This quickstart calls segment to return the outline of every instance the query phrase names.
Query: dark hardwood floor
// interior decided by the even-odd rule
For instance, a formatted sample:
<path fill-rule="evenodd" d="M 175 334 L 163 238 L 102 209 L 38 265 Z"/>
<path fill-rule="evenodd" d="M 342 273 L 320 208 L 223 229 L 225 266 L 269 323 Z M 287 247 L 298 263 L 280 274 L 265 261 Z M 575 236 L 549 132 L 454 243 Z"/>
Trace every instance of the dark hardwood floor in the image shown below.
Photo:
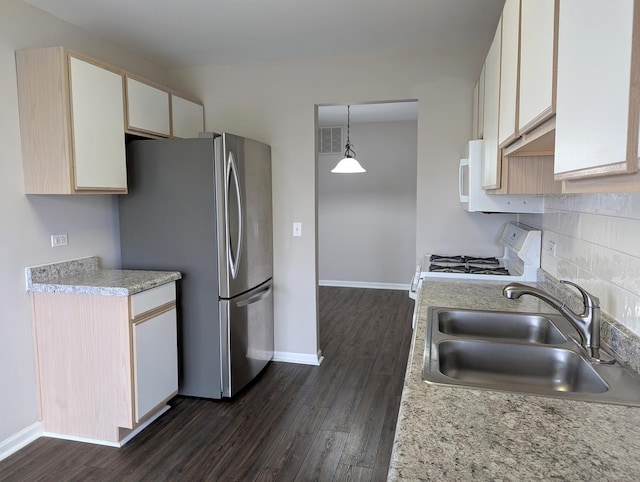
<path fill-rule="evenodd" d="M 87 481 L 238 480 L 315 481 L 381 481 L 386 479 L 411 336 L 411 316 L 413 304 L 405 291 L 320 287 L 320 338 L 325 360 L 319 367 L 274 362 L 245 390 L 232 401 L 217 401 L 180 397 L 173 399 L 171 409 L 121 449 L 42 437 L 0 463 L 0 480 Z"/>

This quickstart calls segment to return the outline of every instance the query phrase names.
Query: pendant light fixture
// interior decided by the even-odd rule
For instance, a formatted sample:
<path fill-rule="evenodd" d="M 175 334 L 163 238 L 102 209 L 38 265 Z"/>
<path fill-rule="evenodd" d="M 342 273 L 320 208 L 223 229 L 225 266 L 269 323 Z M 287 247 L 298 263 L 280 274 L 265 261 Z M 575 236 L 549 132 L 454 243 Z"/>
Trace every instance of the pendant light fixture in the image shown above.
<path fill-rule="evenodd" d="M 332 169 L 331 173 L 362 173 L 366 171 L 355 158 L 356 153 L 352 150 L 352 146 L 350 142 L 350 107 L 348 104 L 347 109 L 347 140 L 345 153 L 345 157 Z"/>

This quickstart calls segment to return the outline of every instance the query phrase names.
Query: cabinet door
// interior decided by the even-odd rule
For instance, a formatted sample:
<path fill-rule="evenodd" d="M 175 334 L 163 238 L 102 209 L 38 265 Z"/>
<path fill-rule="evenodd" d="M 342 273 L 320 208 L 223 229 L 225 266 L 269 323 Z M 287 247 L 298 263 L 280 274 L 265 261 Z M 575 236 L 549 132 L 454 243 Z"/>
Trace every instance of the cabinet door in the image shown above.
<path fill-rule="evenodd" d="M 520 57 L 519 94 L 519 129 L 521 134 L 529 131 L 555 113 L 555 83 L 557 52 L 557 16 L 558 0 L 521 0 Z"/>
<path fill-rule="evenodd" d="M 518 133 L 517 119 L 518 105 L 518 66 L 519 42 L 520 0 L 506 0 L 502 15 L 502 30 L 500 64 L 499 116 L 498 143 L 501 147 L 508 144 L 516 138 Z"/>
<path fill-rule="evenodd" d="M 483 139 L 484 133 L 484 112 L 485 90 L 485 66 L 483 65 L 478 82 L 478 107 L 477 130 L 477 139 Z"/>
<path fill-rule="evenodd" d="M 172 106 L 172 133 L 173 137 L 184 138 L 197 138 L 200 132 L 204 132 L 204 108 L 201 104 L 173 95 L 171 96 Z"/>
<path fill-rule="evenodd" d="M 80 191 L 105 190 L 126 191 L 127 184 L 126 175 L 126 162 L 124 129 L 123 82 L 120 74 L 75 57 L 70 56 L 69 61 L 71 96 L 71 107 L 75 188 Z"/>
<path fill-rule="evenodd" d="M 127 76 L 127 129 L 132 131 L 151 134 L 157 136 L 168 137 L 170 133 L 169 93 L 160 89 Z"/>
<path fill-rule="evenodd" d="M 156 316 L 133 325 L 134 351 L 134 381 L 135 403 L 135 422 L 139 422 L 144 416 L 178 391 L 176 308 Z"/>
<path fill-rule="evenodd" d="M 500 158 L 498 150 L 498 127 L 499 105 L 500 83 L 500 58 L 501 42 L 502 20 L 500 20 L 492 43 L 485 61 L 485 85 L 484 108 L 484 157 L 482 173 L 483 177 L 483 188 L 488 189 L 499 188 L 501 172 L 500 165 Z"/>
<path fill-rule="evenodd" d="M 475 85 L 473 90 L 472 107 L 472 140 L 478 139 L 478 128 L 479 106 L 479 81 L 477 81 Z"/>
<path fill-rule="evenodd" d="M 638 82 L 640 76 L 637 62 L 638 48 L 632 49 L 632 36 L 638 13 L 634 11 L 635 0 L 618 0 L 610 2 L 599 0 L 562 0 L 559 7 L 557 97 L 555 158 L 556 179 L 573 179 L 610 174 L 622 174 L 638 171 Z"/>

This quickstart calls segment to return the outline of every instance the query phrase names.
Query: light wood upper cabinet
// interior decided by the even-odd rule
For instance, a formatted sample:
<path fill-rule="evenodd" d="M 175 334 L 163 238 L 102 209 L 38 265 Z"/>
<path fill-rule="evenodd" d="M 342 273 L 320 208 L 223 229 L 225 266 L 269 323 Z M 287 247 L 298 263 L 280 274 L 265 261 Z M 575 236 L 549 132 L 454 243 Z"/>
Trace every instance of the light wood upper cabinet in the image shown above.
<path fill-rule="evenodd" d="M 500 63 L 499 117 L 498 138 L 498 143 L 501 148 L 516 139 L 518 132 L 517 120 L 518 116 L 518 68 L 519 46 L 520 0 L 506 0 L 502 14 L 502 29 Z"/>
<path fill-rule="evenodd" d="M 62 47 L 23 49 L 16 52 L 16 64 L 25 194 L 127 194 L 125 132 L 150 138 L 177 137 L 197 137 L 204 129 L 204 108 L 202 104 L 161 86 L 94 59 Z"/>
<path fill-rule="evenodd" d="M 126 78 L 127 132 L 147 134 L 153 136 L 166 137 L 170 137 L 170 96 L 169 92 L 140 79 L 127 75 Z"/>
<path fill-rule="evenodd" d="M 484 143 L 484 156 L 482 173 L 483 183 L 483 188 L 488 189 L 500 188 L 501 172 L 501 158 L 498 147 L 498 131 L 500 84 L 500 62 L 502 19 L 500 19 L 495 35 L 485 61 L 485 86 L 483 123 Z"/>
<path fill-rule="evenodd" d="M 25 192 L 31 194 L 114 193 L 127 193 L 125 152 L 123 84 L 122 75 L 108 66 L 60 47 L 51 48 L 23 50 L 16 53 L 23 166 L 25 178 Z"/>
<path fill-rule="evenodd" d="M 520 133 L 527 133 L 555 114 L 558 18 L 557 13 L 559 4 L 559 0 L 521 0 L 520 49 L 518 123 Z"/>
<path fill-rule="evenodd" d="M 638 171 L 638 127 L 640 76 L 638 34 L 640 2 L 632 0 L 617 0 L 609 3 L 598 0 L 562 0 L 559 7 L 557 97 L 555 158 L 556 179 L 568 180 L 607 175 L 622 175 Z M 581 189 L 576 186 L 567 190 Z"/>
<path fill-rule="evenodd" d="M 198 103 L 177 95 L 171 94 L 172 116 L 172 136 L 180 138 L 197 138 L 200 132 L 204 132 L 204 107 Z"/>

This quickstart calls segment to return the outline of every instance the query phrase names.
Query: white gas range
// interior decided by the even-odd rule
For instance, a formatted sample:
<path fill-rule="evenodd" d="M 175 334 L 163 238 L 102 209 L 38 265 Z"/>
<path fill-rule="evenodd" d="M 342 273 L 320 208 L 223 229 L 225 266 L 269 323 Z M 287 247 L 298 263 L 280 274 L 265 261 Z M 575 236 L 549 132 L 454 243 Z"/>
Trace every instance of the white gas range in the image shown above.
<path fill-rule="evenodd" d="M 504 249 L 503 257 L 499 258 L 474 255 L 447 255 L 429 254 L 425 255 L 412 280 L 409 296 L 415 300 L 424 278 L 450 278 L 503 281 L 506 283 L 514 281 L 535 281 L 537 277 L 537 271 L 540 267 L 542 231 L 517 222 L 508 222 L 505 227 L 500 239 Z M 415 327 L 415 312 L 413 323 Z M 416 299 L 416 308 L 419 303 Z"/>

